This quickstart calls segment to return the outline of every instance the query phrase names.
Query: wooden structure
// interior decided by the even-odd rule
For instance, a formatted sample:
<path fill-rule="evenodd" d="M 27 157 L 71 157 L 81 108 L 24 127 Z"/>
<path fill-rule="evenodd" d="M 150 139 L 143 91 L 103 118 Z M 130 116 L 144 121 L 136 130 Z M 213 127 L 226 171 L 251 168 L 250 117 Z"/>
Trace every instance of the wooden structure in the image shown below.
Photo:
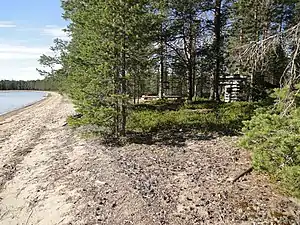
<path fill-rule="evenodd" d="M 224 78 L 221 78 L 220 81 L 220 85 L 223 85 L 225 90 L 225 92 L 224 97 L 225 97 L 224 101 L 226 102 L 243 101 L 247 100 L 247 88 L 248 81 L 247 77 L 238 75 L 239 74 L 234 74 L 236 75 L 229 75 Z"/>
<path fill-rule="evenodd" d="M 158 100 L 159 98 L 159 96 L 153 95 L 142 95 L 140 99 L 142 102 L 149 101 Z M 163 98 L 166 99 L 178 100 L 182 100 L 182 96 L 172 95 L 164 95 Z"/>

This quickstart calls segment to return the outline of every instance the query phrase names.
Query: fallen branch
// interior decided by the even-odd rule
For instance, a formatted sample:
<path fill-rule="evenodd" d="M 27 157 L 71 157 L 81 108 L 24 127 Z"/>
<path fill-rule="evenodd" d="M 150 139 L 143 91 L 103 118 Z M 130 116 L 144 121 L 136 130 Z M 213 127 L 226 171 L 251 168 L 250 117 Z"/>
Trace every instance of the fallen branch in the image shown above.
<path fill-rule="evenodd" d="M 235 183 L 237 181 L 242 177 L 252 172 L 253 171 L 253 167 L 251 165 L 251 167 L 241 173 L 234 178 L 229 179 L 229 180 L 231 183 Z"/>
<path fill-rule="evenodd" d="M 25 225 L 28 225 L 29 220 L 33 213 L 33 209 L 32 209 L 26 221 Z"/>

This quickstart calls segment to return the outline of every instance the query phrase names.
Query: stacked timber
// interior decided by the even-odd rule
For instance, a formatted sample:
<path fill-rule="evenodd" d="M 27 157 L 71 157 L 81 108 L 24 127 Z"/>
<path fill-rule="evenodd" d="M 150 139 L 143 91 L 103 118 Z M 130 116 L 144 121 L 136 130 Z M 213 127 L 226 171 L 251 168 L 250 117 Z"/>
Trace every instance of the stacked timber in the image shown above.
<path fill-rule="evenodd" d="M 225 92 L 224 97 L 225 97 L 224 101 L 227 102 L 231 102 L 247 100 L 245 99 L 246 97 L 245 88 L 247 85 L 247 77 L 238 75 L 229 75 L 224 78 L 220 79 L 220 84 L 224 86 Z"/>

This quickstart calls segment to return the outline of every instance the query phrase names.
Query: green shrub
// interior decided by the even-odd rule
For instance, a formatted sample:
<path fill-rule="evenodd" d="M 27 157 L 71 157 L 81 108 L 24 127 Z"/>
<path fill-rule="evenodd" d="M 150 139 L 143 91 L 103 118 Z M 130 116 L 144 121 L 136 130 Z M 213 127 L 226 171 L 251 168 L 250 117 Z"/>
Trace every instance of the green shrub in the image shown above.
<path fill-rule="evenodd" d="M 200 101 L 202 102 L 186 103 L 184 104 L 181 109 L 213 109 L 217 107 L 217 103 L 212 101 Z"/>
<path fill-rule="evenodd" d="M 286 190 L 289 194 L 294 196 L 300 199 L 300 165 L 296 166 L 292 166 L 283 168 L 279 176 L 281 179 L 282 186 L 285 187 Z"/>
<path fill-rule="evenodd" d="M 183 103 L 182 101 L 171 100 L 165 99 L 159 99 L 157 100 L 151 100 L 153 101 L 146 102 L 139 104 L 133 105 L 132 108 L 135 111 L 139 110 L 140 111 L 150 111 L 148 110 L 157 111 L 175 110 L 179 110 Z"/>
<path fill-rule="evenodd" d="M 255 107 L 255 105 L 251 103 L 232 103 L 228 104 L 214 105 L 215 109 L 208 108 L 204 108 L 202 104 L 196 105 L 192 108 L 186 105 L 177 111 L 140 110 L 135 110 L 130 114 L 127 128 L 132 131 L 139 132 L 156 132 L 161 130 L 176 129 L 190 129 L 199 130 L 207 132 L 234 133 L 241 130 L 242 125 L 242 121 L 250 119 Z"/>
<path fill-rule="evenodd" d="M 171 128 L 171 127 L 176 125 L 176 119 L 171 117 L 175 115 L 170 113 L 169 114 L 169 115 L 163 112 L 162 112 L 146 110 L 144 111 L 138 111 L 132 112 L 129 118 L 129 120 L 127 124 L 127 129 L 139 132 L 154 132 L 159 130 L 160 129 L 166 129 Z"/>
<path fill-rule="evenodd" d="M 288 192 L 296 196 L 300 196 L 300 134 L 300 109 L 296 100 L 295 103 L 285 115 L 280 114 L 284 108 L 283 102 L 278 102 L 275 108 L 271 109 L 265 108 L 257 110 L 255 116 L 253 116 L 251 120 L 244 123 L 245 127 L 243 129 L 244 135 L 241 139 L 241 145 L 253 152 L 253 164 L 254 168 L 260 171 L 264 171 L 270 174 L 277 179 Z M 275 96 L 279 96 L 287 90 L 285 90 L 275 92 Z"/>
<path fill-rule="evenodd" d="M 254 113 L 254 111 L 258 106 L 259 105 L 255 103 L 243 102 L 234 102 L 232 103 L 226 103 L 222 104 L 218 107 L 216 112 L 221 123 L 225 126 L 230 127 L 230 129 L 239 131 L 242 129 L 243 125 L 243 121 L 245 121 L 250 120 Z"/>
<path fill-rule="evenodd" d="M 76 118 L 72 116 L 69 116 L 67 119 L 67 124 L 72 127 L 80 127 L 83 123 L 81 118 Z"/>
<path fill-rule="evenodd" d="M 161 98 L 163 99 L 152 100 L 150 103 L 150 104 L 155 105 L 162 105 L 174 102 L 173 100 L 169 100 L 165 98 Z"/>

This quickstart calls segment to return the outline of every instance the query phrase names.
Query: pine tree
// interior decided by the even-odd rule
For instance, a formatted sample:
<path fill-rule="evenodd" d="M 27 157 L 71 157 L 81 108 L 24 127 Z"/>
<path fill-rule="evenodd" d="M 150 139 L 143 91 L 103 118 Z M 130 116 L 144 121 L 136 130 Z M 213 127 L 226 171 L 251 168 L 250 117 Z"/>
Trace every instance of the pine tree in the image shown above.
<path fill-rule="evenodd" d="M 193 0 L 185 1 L 180 0 L 176 1 L 170 2 L 169 7 L 168 14 L 167 39 L 166 44 L 176 65 L 182 68 L 172 68 L 178 71 L 182 70 L 183 76 L 186 76 L 188 89 L 188 100 L 192 101 L 195 94 L 196 79 L 197 57 L 199 39 L 204 21 L 204 19 L 199 15 L 206 10 L 206 1 L 197 1 Z"/>
<path fill-rule="evenodd" d="M 264 1 L 252 0 L 248 1 L 244 0 L 239 0 L 234 5 L 232 17 L 233 23 L 232 31 L 230 39 L 231 45 L 231 72 L 249 76 L 251 81 L 250 98 L 253 98 L 254 90 L 264 91 L 267 87 L 264 81 L 273 81 L 272 83 L 278 85 L 280 77 L 278 73 L 284 71 L 286 59 L 283 43 L 279 43 L 275 50 L 267 54 L 269 57 L 260 62 L 256 62 L 250 66 L 241 62 L 241 51 L 238 51 L 239 47 L 253 42 L 257 42 L 265 39 L 279 32 L 282 32 L 291 26 L 291 24 L 295 17 L 295 11 L 296 1 L 283 0 L 269 1 Z M 274 72 L 274 67 L 275 63 L 277 68 Z M 281 64 L 277 64 L 277 62 L 282 62 Z"/>
<path fill-rule="evenodd" d="M 67 71 L 65 70 L 66 66 L 64 66 L 64 59 L 66 58 L 67 54 L 67 48 L 68 42 L 60 39 L 54 39 L 54 45 L 49 49 L 52 51 L 52 55 L 47 55 L 43 54 L 39 59 L 39 64 L 44 68 L 42 69 L 38 69 L 36 70 L 49 81 L 46 83 L 55 83 L 55 86 L 62 92 L 65 88 L 65 83 L 67 76 Z"/>
<path fill-rule="evenodd" d="M 145 63 L 149 58 L 149 37 L 153 35 L 151 31 L 155 23 L 155 16 L 151 11 L 150 5 L 148 1 L 134 1 L 124 0 L 116 1 L 112 0 L 102 1 L 95 0 L 91 1 L 64 1 L 63 6 L 65 13 L 65 17 L 71 21 L 69 28 L 72 38 L 71 42 L 68 49 L 68 64 L 71 70 L 68 80 L 71 86 L 70 91 L 70 95 L 74 99 L 78 111 L 83 114 L 83 122 L 98 125 L 102 127 L 102 131 L 108 132 L 117 136 L 126 134 L 126 122 L 128 110 L 128 103 L 131 86 L 130 80 L 134 77 L 135 80 L 139 79 L 140 73 L 139 72 L 145 68 Z M 147 27 L 148 33 L 143 30 Z"/>
<path fill-rule="evenodd" d="M 219 90 L 219 82 L 221 71 L 221 46 L 222 42 L 221 38 L 222 21 L 221 23 L 222 14 L 221 16 L 222 11 L 221 6 L 222 8 L 222 0 L 215 0 L 214 11 L 214 39 L 213 48 L 215 63 L 215 69 L 212 76 L 211 83 L 211 88 L 210 99 L 220 101 Z"/>

